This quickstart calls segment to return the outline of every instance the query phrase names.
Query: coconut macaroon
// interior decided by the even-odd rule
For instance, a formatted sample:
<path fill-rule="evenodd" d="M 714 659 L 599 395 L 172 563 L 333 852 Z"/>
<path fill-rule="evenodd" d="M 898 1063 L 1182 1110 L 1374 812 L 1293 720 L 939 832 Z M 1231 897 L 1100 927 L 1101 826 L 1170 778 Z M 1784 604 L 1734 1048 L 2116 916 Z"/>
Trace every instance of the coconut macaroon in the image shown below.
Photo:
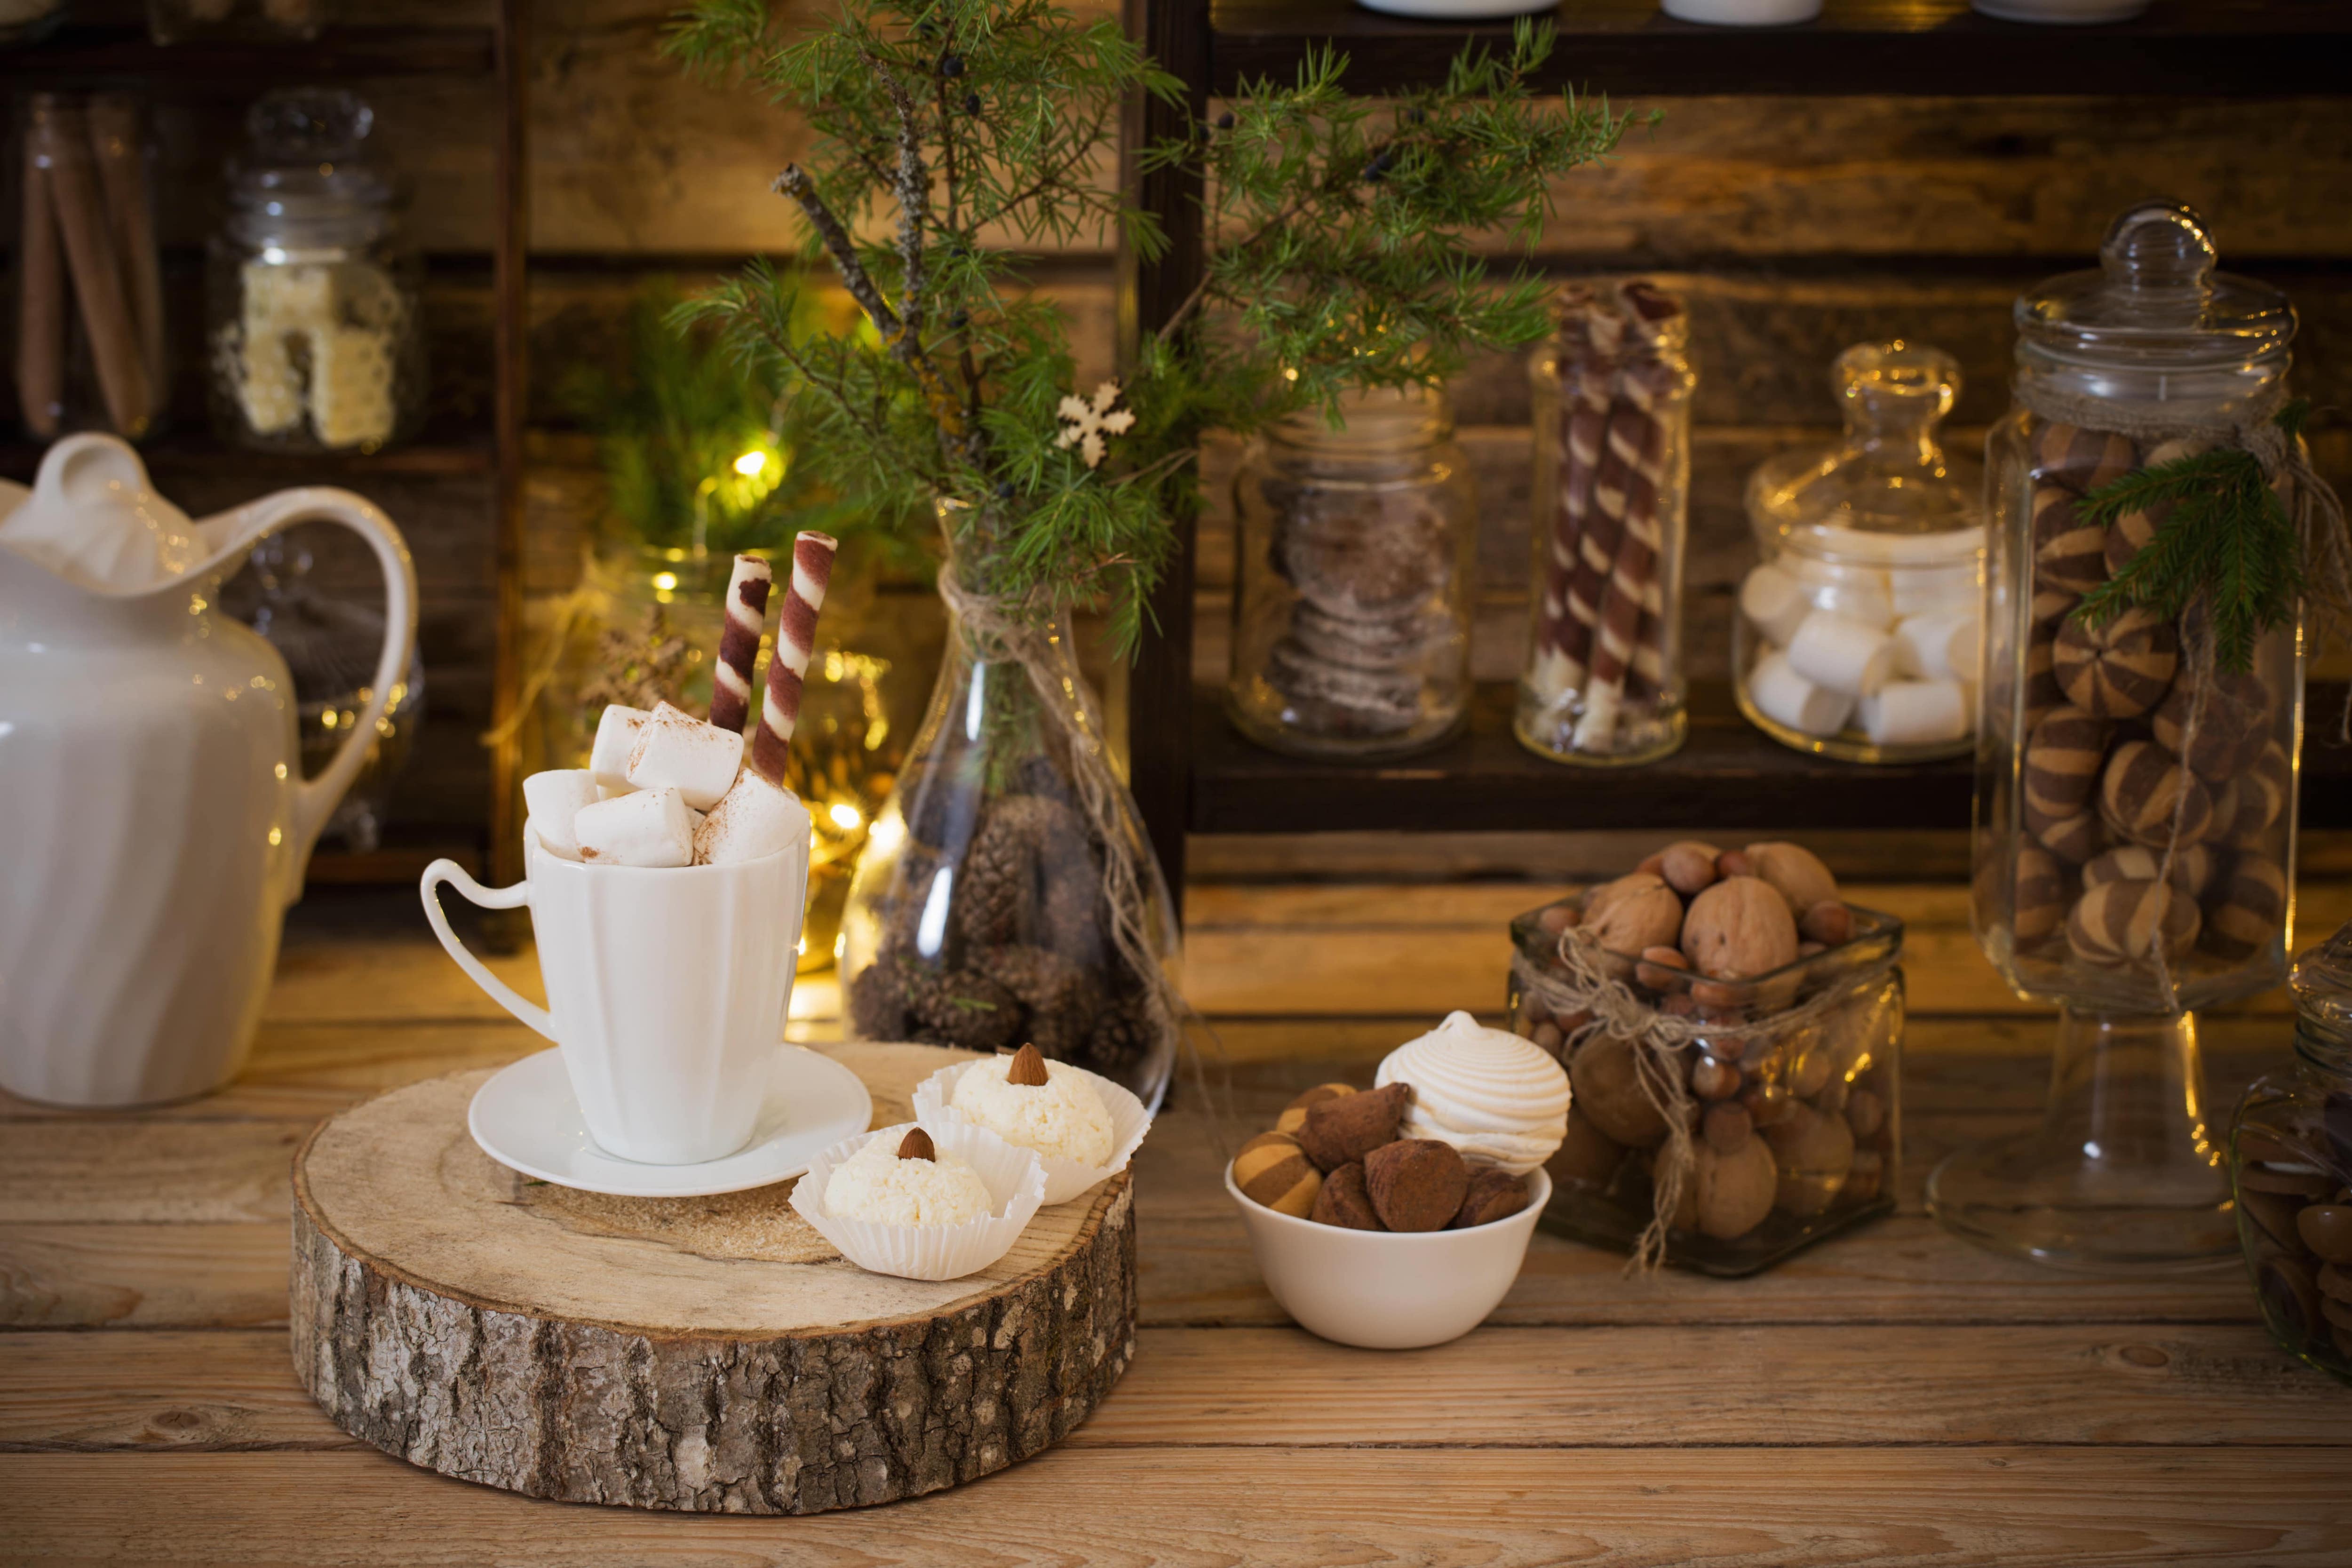
<path fill-rule="evenodd" d="M 873 1138 L 832 1171 L 824 1190 L 824 1205 L 834 1214 L 845 1218 L 907 1226 L 949 1226 L 988 1216 L 993 1211 L 991 1192 L 975 1169 L 965 1161 L 935 1149 L 928 1134 L 915 1127 L 901 1139 Z"/>
<path fill-rule="evenodd" d="M 957 1081 L 951 1105 L 963 1119 L 1016 1145 L 1090 1166 L 1106 1165 L 1115 1148 L 1113 1118 L 1082 1069 L 1061 1063 L 1046 1061 L 1033 1045 L 1025 1045 L 1015 1054 L 976 1062 Z"/>

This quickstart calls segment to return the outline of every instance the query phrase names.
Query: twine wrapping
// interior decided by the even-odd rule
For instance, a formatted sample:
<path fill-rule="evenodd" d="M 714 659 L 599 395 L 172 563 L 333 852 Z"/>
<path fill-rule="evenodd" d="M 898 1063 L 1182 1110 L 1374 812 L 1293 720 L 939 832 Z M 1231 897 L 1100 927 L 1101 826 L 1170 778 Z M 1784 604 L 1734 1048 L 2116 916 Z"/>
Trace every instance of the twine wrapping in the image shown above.
<path fill-rule="evenodd" d="M 1519 992 L 1557 1016 L 1585 1012 L 1591 1016 L 1564 1040 L 1562 1055 L 1594 1036 L 1621 1038 L 1633 1045 L 1638 1082 L 1667 1128 L 1665 1142 L 1653 1165 L 1653 1215 L 1637 1239 L 1625 1269 L 1630 1274 L 1652 1273 L 1664 1262 L 1668 1231 L 1694 1165 L 1693 1124 L 1697 1118 L 1681 1058 L 1691 1047 L 1701 1047 L 1720 1061 L 1750 1061 L 1749 1042 L 1785 1038 L 1819 1025 L 1854 999 L 1857 984 L 1830 984 L 1803 1001 L 1749 1021 L 1729 1022 L 1664 1014 L 1610 973 L 1612 957 L 1584 927 L 1570 927 L 1559 939 L 1558 956 L 1567 978 L 1543 973 L 1523 953 L 1513 956 L 1512 978 Z M 1853 979 L 1862 983 L 1893 963 L 1892 957 Z"/>
<path fill-rule="evenodd" d="M 2121 435 L 2144 448 L 2168 440 L 2190 437 L 2252 455 L 2269 482 L 2285 478 L 2305 579 L 2302 612 L 2318 647 L 2352 646 L 2352 544 L 2341 500 L 2311 466 L 2306 447 L 2279 425 L 2277 416 L 2287 402 L 2284 385 L 2274 385 L 2233 414 L 2202 420 L 2186 420 L 2158 405 L 2135 405 L 2070 395 L 2026 380 L 2018 386 L 2018 398 L 2031 413 L 2047 421 Z M 2177 679 L 2192 682 L 2179 752 L 2186 759 L 2203 722 L 2215 672 L 2215 641 L 2210 607 L 2200 593 L 2178 619 L 2182 656 Z M 2166 948 L 2165 921 L 2157 922 L 2148 952 L 2163 1008 L 2176 1017 L 2186 1011 Z M 2191 792 L 2181 789 L 2160 858 L 2158 884 L 2169 889 Z M 2339 719 L 2339 740 L 2352 743 L 2352 689 Z"/>
<path fill-rule="evenodd" d="M 1103 752 L 1101 720 L 1087 683 L 1055 673 L 1064 656 L 1052 648 L 1049 632 L 1014 601 L 966 590 L 951 563 L 940 569 L 938 593 L 968 637 L 995 645 L 989 657 L 1018 664 L 1045 712 L 1065 737 L 1078 808 L 1103 849 L 1103 880 L 1115 952 L 1145 987 L 1155 1026 L 1162 1038 L 1181 1046 L 1185 1003 L 1153 947 L 1145 921 L 1147 884 L 1119 804 L 1124 791 Z M 1204 1077 L 1199 1086 L 1205 1104 L 1213 1105 Z"/>

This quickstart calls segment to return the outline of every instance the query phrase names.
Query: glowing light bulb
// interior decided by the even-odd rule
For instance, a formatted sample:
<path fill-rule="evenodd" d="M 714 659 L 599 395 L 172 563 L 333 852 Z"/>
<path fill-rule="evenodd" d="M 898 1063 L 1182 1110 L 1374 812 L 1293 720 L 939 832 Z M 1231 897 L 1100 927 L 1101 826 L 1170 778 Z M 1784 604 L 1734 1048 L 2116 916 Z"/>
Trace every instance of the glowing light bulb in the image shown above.
<path fill-rule="evenodd" d="M 747 478 L 754 478 L 761 474 L 767 465 L 767 455 L 762 451 L 751 450 L 744 453 L 733 461 L 733 468 L 738 474 Z"/>
<path fill-rule="evenodd" d="M 658 591 L 670 592 L 677 588 L 678 579 L 676 574 L 665 572 L 655 574 L 652 580 L 653 584 Z"/>
<path fill-rule="evenodd" d="M 835 803 L 828 808 L 828 815 L 835 825 L 845 830 L 855 830 L 862 824 L 862 816 L 856 805 L 846 803 Z"/>

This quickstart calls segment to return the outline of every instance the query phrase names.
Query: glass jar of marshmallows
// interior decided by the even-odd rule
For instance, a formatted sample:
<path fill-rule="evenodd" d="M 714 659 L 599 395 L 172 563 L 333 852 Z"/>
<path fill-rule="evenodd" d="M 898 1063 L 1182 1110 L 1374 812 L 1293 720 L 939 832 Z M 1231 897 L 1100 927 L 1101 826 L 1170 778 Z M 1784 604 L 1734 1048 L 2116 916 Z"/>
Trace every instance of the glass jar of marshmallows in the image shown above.
<path fill-rule="evenodd" d="M 1854 346 L 1838 357 L 1831 379 L 1846 423 L 1843 443 L 1828 451 L 1796 451 L 1768 460 L 1753 473 L 1746 498 L 1761 559 L 1742 583 L 1734 635 L 1735 690 L 1743 713 L 1768 734 L 1796 750 L 1861 763 L 1915 763 L 1968 752 L 1975 734 L 1984 539 L 1979 465 L 1944 452 L 1937 428 L 1960 390 L 1958 364 L 1937 348 L 1900 342 Z"/>

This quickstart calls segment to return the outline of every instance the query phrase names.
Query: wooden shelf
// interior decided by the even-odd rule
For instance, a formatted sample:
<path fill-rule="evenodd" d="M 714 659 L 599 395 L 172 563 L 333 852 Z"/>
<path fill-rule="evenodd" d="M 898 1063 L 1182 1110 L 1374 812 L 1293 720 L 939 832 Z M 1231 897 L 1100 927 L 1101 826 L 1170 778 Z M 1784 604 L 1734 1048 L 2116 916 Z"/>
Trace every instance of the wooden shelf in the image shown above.
<path fill-rule="evenodd" d="M 1569 0 L 1551 16 L 1559 35 L 1543 85 L 1607 92 L 1616 98 L 1664 94 L 2274 96 L 2342 93 L 2352 8 L 2305 0 L 2158 0 L 2140 19 L 2115 25 L 2053 27 L 2002 22 L 1973 13 L 1964 0 L 1829 0 L 1817 21 L 1786 28 L 1721 28 L 1681 23 L 1662 16 L 1654 0 Z M 1214 0 L 1210 6 L 1210 92 L 1227 96 L 1244 79 L 1291 79 L 1307 48 L 1332 44 L 1350 57 L 1347 86 L 1360 92 L 1432 85 L 1465 42 L 1508 43 L 1511 22 L 1426 22 L 1381 16 L 1342 0 Z"/>
<path fill-rule="evenodd" d="M 1525 750 L 1510 733 L 1512 689 L 1496 683 L 1477 689 L 1468 732 L 1432 752 L 1384 763 L 1323 762 L 1276 755 L 1247 742 L 1226 721 L 1214 689 L 1196 690 L 1192 717 L 1189 828 L 1195 833 L 1244 834 L 1368 830 L 1574 830 L 1611 828 L 1874 829 L 1966 828 L 1969 825 L 1974 765 L 1966 758 L 1917 766 L 1868 767 L 1815 758 L 1779 745 L 1738 714 L 1727 686 L 1717 682 L 1693 688 L 1689 740 L 1675 756 L 1644 766 L 1613 769 L 1572 767 L 1546 761 Z M 2306 740 L 2302 822 L 2305 827 L 2352 827 L 2352 748 L 2326 745 L 2315 725 Z M 2310 712 L 2333 714 L 2343 700 L 2342 688 L 2313 688 Z"/>
<path fill-rule="evenodd" d="M 198 432 L 168 436 L 140 448 L 142 460 L 153 475 L 249 475 L 262 483 L 331 483 L 375 476 L 429 477 L 491 476 L 497 469 L 497 453 L 487 436 L 478 441 L 454 439 L 422 442 L 373 454 L 258 452 L 223 445 Z M 20 441 L 0 445 L 0 477 L 30 484 L 47 447 Z"/>
<path fill-rule="evenodd" d="M 498 36 L 493 28 L 352 27 L 331 29 L 313 41 L 195 41 L 168 46 L 154 45 L 142 26 L 68 26 L 36 46 L 0 51 L 0 81 L 46 88 L 75 88 L 125 81 L 182 94 L 250 93 L 260 88 L 294 81 L 413 76 L 488 76 L 494 68 Z"/>

